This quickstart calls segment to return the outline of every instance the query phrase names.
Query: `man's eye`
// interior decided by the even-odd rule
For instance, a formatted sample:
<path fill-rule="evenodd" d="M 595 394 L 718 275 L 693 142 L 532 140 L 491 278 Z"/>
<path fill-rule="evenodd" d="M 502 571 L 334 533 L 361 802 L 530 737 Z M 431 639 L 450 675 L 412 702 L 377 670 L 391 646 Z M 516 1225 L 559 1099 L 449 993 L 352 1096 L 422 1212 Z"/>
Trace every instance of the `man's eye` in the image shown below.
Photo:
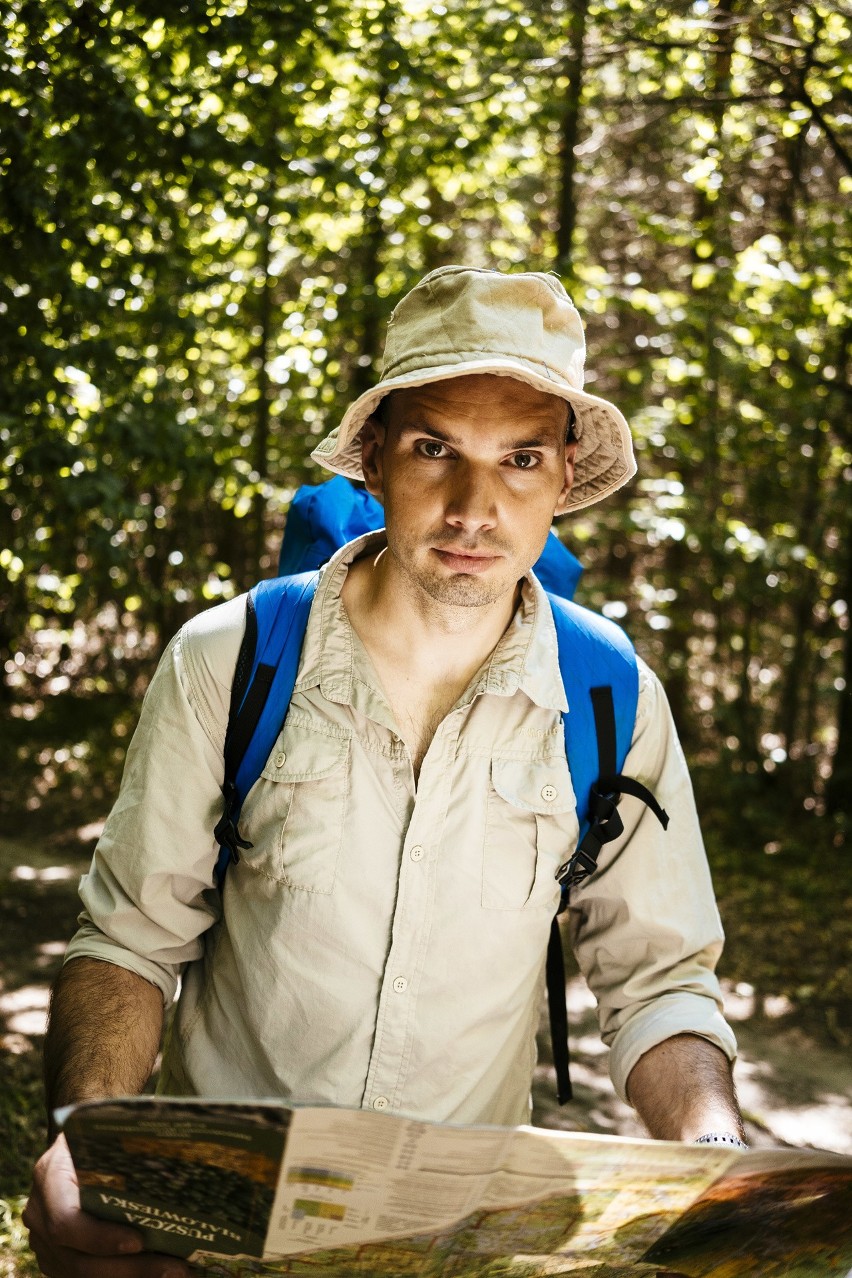
<path fill-rule="evenodd" d="M 533 468 L 537 460 L 533 454 L 525 452 L 513 454 L 513 463 L 516 468 L 523 469 Z"/>
<path fill-rule="evenodd" d="M 425 440 L 420 443 L 419 447 L 422 454 L 431 458 L 439 458 L 443 455 L 444 445 L 438 441 L 432 440 Z"/>

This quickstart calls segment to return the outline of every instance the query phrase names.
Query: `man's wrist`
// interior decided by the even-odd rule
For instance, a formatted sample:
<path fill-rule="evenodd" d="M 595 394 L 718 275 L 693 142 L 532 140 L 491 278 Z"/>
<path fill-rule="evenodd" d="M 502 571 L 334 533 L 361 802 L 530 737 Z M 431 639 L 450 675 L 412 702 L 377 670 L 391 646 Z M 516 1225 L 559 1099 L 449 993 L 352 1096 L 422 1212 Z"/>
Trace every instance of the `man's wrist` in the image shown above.
<path fill-rule="evenodd" d="M 723 1145 L 742 1150 L 748 1150 L 749 1145 L 735 1133 L 727 1131 L 714 1131 L 706 1133 L 694 1140 L 694 1144 Z"/>

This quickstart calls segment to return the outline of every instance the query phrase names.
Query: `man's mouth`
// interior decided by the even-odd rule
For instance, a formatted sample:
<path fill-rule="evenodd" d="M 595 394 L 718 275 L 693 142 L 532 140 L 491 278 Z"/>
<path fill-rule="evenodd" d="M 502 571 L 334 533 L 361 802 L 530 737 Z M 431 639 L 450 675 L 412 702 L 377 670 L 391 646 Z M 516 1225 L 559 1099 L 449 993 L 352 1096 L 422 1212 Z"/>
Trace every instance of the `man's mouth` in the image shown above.
<path fill-rule="evenodd" d="M 484 571 L 496 562 L 500 556 L 479 550 L 474 550 L 432 547 L 434 551 L 445 565 L 453 571 L 475 573 Z"/>

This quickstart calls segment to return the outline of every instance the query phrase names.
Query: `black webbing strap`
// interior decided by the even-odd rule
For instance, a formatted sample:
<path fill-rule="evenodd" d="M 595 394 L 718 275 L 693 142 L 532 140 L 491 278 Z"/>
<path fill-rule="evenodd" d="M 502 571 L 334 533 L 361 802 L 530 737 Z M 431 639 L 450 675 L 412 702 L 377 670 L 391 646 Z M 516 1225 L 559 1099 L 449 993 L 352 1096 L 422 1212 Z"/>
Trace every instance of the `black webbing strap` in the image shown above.
<path fill-rule="evenodd" d="M 253 601 L 249 594 L 246 610 L 246 626 L 237 661 L 231 692 L 228 724 L 224 747 L 224 776 L 222 791 L 225 801 L 223 812 L 214 830 L 214 836 L 221 847 L 227 848 L 234 863 L 238 862 L 240 850 L 252 847 L 251 843 L 241 837 L 238 828 L 238 796 L 236 788 L 237 775 L 264 708 L 276 669 L 260 663 L 249 687 L 249 681 L 254 660 L 257 641 L 257 619 Z"/>
<path fill-rule="evenodd" d="M 276 670 L 274 666 L 259 664 L 234 722 L 227 735 L 224 749 L 225 767 L 225 777 L 235 782 L 242 761 L 250 744 L 266 703 Z"/>
<path fill-rule="evenodd" d="M 626 794 L 640 799 L 654 814 L 664 829 L 666 830 L 670 819 L 651 791 L 639 781 L 619 773 L 613 776 L 604 777 L 596 783 L 597 790 L 602 794 Z"/>
<path fill-rule="evenodd" d="M 639 799 L 649 807 L 666 830 L 669 818 L 650 790 L 641 783 L 617 772 L 615 713 L 611 686 L 601 686 L 590 689 L 595 721 L 600 776 L 591 786 L 588 805 L 589 828 L 570 859 L 560 866 L 556 876 L 562 887 L 562 898 L 557 915 L 552 921 L 546 960 L 546 979 L 553 1060 L 557 1079 L 557 1098 L 560 1106 L 573 1098 L 569 1072 L 568 1024 L 563 949 L 557 916 L 566 908 L 569 890 L 595 872 L 600 848 L 623 833 L 624 826 L 617 809 L 617 798 L 624 793 Z"/>
<path fill-rule="evenodd" d="M 640 782 L 617 772 L 615 715 L 611 687 L 603 686 L 590 689 L 595 721 L 599 763 L 599 778 L 591 786 L 588 804 L 589 827 L 570 859 L 560 866 L 556 877 L 565 890 L 580 883 L 596 871 L 598 856 L 603 845 L 614 840 L 623 833 L 623 822 L 617 808 L 617 799 L 624 793 L 639 799 L 649 807 L 666 830 L 669 817 L 649 789 Z"/>
<path fill-rule="evenodd" d="M 553 1062 L 556 1074 L 558 1104 L 563 1105 L 572 1099 L 572 1087 L 570 1079 L 570 1055 L 568 1043 L 568 1022 L 563 948 L 557 914 L 552 920 L 546 959 L 546 981 Z"/>
<path fill-rule="evenodd" d="M 228 724 L 226 736 L 226 745 L 239 711 L 249 680 L 256 650 L 258 629 L 256 610 L 252 595 L 248 594 L 246 604 L 246 618 L 245 629 L 238 656 L 231 691 Z"/>
<path fill-rule="evenodd" d="M 616 736 L 616 726 L 613 696 L 611 685 L 591 687 L 590 693 L 595 721 L 598 756 L 598 778 L 611 776 L 617 773 Z"/>

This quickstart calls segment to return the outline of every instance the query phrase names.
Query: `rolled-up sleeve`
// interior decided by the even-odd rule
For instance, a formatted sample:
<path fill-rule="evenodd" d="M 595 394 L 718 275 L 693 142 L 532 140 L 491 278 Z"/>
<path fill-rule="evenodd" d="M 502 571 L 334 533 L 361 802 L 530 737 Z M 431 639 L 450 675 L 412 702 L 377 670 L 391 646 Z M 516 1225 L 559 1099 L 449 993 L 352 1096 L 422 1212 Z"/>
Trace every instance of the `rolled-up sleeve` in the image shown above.
<path fill-rule="evenodd" d="M 640 692 L 633 741 L 623 772 L 647 785 L 668 812 L 670 823 L 665 832 L 650 809 L 633 797 L 625 796 L 619 805 L 625 832 L 601 851 L 598 872 L 572 892 L 568 915 L 571 938 L 578 962 L 597 1000 L 602 1037 L 611 1048 L 610 1071 L 616 1091 L 625 1100 L 627 1078 L 640 1057 L 657 1044 L 679 1033 L 692 1033 L 711 1041 L 733 1061 L 737 1042 L 722 1013 L 722 996 L 714 970 L 724 941 L 687 768 L 662 686 L 647 666 L 640 661 Z"/>
<path fill-rule="evenodd" d="M 212 831 L 221 813 L 224 733 L 227 720 L 228 686 L 244 624 L 244 599 L 229 602 L 195 619 L 172 640 L 149 687 L 126 760 L 120 791 L 79 889 L 83 905 L 79 929 L 66 951 L 66 961 L 83 956 L 99 959 L 133 971 L 160 988 L 167 1006 L 173 1001 L 182 967 L 201 955 L 204 934 L 219 915 L 219 895 L 213 879 L 218 850 Z"/>

